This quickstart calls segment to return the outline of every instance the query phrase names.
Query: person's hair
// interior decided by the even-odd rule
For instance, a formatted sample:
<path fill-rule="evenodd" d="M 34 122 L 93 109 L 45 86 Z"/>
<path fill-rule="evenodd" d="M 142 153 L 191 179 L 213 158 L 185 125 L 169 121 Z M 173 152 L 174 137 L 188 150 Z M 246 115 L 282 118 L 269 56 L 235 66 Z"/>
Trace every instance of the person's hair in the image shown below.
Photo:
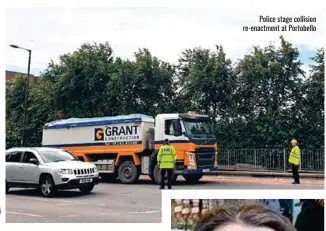
<path fill-rule="evenodd" d="M 197 224 L 194 229 L 194 231 L 213 231 L 217 230 L 222 227 L 233 224 L 237 224 L 241 225 L 257 227 L 263 227 L 272 229 L 276 231 L 297 231 L 288 219 L 263 206 L 259 205 L 239 205 L 237 206 L 220 206 L 207 215 L 202 218 Z"/>

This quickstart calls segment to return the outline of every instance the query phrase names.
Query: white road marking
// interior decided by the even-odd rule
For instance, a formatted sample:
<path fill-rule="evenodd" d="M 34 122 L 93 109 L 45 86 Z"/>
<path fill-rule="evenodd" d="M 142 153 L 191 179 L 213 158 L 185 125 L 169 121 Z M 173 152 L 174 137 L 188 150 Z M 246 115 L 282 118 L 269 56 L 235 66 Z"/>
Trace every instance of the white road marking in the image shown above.
<path fill-rule="evenodd" d="M 32 200 L 37 201 L 50 202 L 54 203 L 52 202 L 63 204 L 71 204 L 69 205 L 74 204 L 86 205 L 99 206 L 105 206 L 105 204 L 100 204 L 84 202 L 72 201 L 65 200 L 49 199 L 33 198 L 24 197 L 23 200 Z M 7 199 L 9 198 L 14 200 L 18 198 L 14 197 L 16 198 L 12 197 L 7 197 Z"/>
<path fill-rule="evenodd" d="M 61 201 L 64 203 L 78 204 L 82 205 L 86 205 L 99 206 L 105 206 L 105 204 L 101 204 L 91 203 L 84 202 L 72 201 Z"/>
<path fill-rule="evenodd" d="M 70 206 L 72 204 L 66 203 L 61 203 L 56 205 L 60 206 Z"/>
<path fill-rule="evenodd" d="M 162 212 L 159 210 L 155 211 L 145 211 L 131 212 L 128 214 L 147 214 L 158 213 Z"/>
<path fill-rule="evenodd" d="M 6 211 L 6 213 L 17 215 L 29 216 L 34 217 L 44 217 L 41 215 L 37 214 L 23 213 L 10 211 Z"/>
<path fill-rule="evenodd" d="M 62 218 L 74 218 L 79 216 L 76 215 L 65 215 L 67 216 L 62 216 Z"/>

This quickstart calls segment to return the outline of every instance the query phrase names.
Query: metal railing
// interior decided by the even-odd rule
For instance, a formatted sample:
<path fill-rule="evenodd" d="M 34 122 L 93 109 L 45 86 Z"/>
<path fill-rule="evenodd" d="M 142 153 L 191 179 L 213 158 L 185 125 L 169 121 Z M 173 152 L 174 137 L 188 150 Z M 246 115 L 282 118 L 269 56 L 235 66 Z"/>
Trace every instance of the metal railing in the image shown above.
<path fill-rule="evenodd" d="M 231 170 L 254 171 L 286 171 L 291 169 L 291 165 L 288 161 L 289 156 L 291 149 L 220 149 L 218 155 L 218 161 L 219 169 Z M 324 149 L 302 149 L 301 152 L 301 161 L 299 170 L 303 171 L 312 172 L 324 172 Z"/>

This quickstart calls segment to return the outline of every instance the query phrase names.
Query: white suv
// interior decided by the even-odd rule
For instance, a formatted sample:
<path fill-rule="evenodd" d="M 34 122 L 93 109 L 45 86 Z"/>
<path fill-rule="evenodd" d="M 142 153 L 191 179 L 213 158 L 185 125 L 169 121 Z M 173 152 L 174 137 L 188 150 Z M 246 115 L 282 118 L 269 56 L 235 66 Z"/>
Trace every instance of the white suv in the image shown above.
<path fill-rule="evenodd" d="M 79 188 L 80 191 L 85 194 L 90 193 L 99 180 L 99 175 L 96 166 L 90 163 L 86 163 L 81 161 L 68 152 L 61 149 L 53 148 L 45 148 L 13 148 L 6 151 L 6 193 L 8 193 L 10 187 L 19 187 L 28 188 L 33 187 L 38 189 L 44 197 L 49 197 L 55 194 L 58 189 L 72 189 Z"/>

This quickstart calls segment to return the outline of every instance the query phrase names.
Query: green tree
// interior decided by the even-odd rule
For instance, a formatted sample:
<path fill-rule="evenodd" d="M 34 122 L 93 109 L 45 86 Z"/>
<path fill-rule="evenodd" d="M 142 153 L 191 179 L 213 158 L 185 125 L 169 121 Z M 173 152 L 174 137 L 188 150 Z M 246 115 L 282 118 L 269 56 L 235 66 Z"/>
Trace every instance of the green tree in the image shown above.
<path fill-rule="evenodd" d="M 235 137 L 239 142 L 240 147 L 287 147 L 289 139 L 295 136 L 300 138 L 299 128 L 296 126 L 300 119 L 297 105 L 301 98 L 302 78 L 304 73 L 301 68 L 302 64 L 299 59 L 299 50 L 280 36 L 281 46 L 277 48 L 272 44 L 264 48 L 254 47 L 252 54 L 245 56 L 238 64 L 236 68 L 237 82 L 238 82 L 235 96 L 234 98 L 237 105 L 234 109 L 234 114 L 237 120 L 242 121 L 243 127 L 238 127 L 240 130 L 241 137 Z"/>
<path fill-rule="evenodd" d="M 16 146 L 20 146 L 20 141 L 22 134 L 23 119 L 24 105 L 25 89 L 26 83 L 26 79 L 20 76 L 18 76 L 14 79 L 6 82 L 6 147 Z"/>
<path fill-rule="evenodd" d="M 135 53 L 135 61 L 120 61 L 119 66 L 118 73 L 116 77 L 114 86 L 120 90 L 119 98 L 120 100 L 120 111 L 124 113 L 140 113 L 154 115 L 167 111 L 172 103 L 171 100 L 174 96 L 173 81 L 175 73 L 175 67 L 168 63 L 164 62 L 153 56 L 151 54 L 147 49 L 141 49 Z"/>
<path fill-rule="evenodd" d="M 64 110 L 66 117 L 89 117 L 109 115 L 116 106 L 116 102 L 109 92 L 107 92 L 107 85 L 115 72 L 114 59 L 112 55 L 112 49 L 108 43 L 100 44 L 93 43 L 95 44 L 84 44 L 76 51 L 71 54 L 69 53 L 61 56 L 59 63 L 50 65 L 44 74 L 44 79 L 49 79 L 48 82 L 52 82 L 55 86 L 53 93 L 54 104 L 56 109 Z"/>
<path fill-rule="evenodd" d="M 314 63 L 305 79 L 301 66 L 298 49 L 280 36 L 280 46 L 254 47 L 252 53 L 233 63 L 227 57 L 222 46 L 218 46 L 213 50 L 199 48 L 187 49 L 182 53 L 178 65 L 175 66 L 152 55 L 148 49 L 139 49 L 134 55 L 135 60 L 124 60 L 118 57 L 114 57 L 112 49 L 108 43 L 92 44 L 84 44 L 74 52 L 60 56 L 58 63 L 50 62 L 37 84 L 30 84 L 26 126 L 26 141 L 29 146 L 41 145 L 42 129 L 45 123 L 58 119 L 57 112 L 63 109 L 65 118 L 106 116 L 136 113 L 142 113 L 154 116 L 159 113 L 185 112 L 191 110 L 207 114 L 213 119 L 219 146 L 235 148 L 282 148 L 287 147 L 290 139 L 294 138 L 298 139 L 302 147 L 320 148 L 323 144 L 324 136 L 324 49 L 320 49 L 312 59 Z M 25 81 L 21 76 L 6 83 L 6 147 L 19 146 L 21 137 L 24 106 Z"/>
<path fill-rule="evenodd" d="M 234 82 L 234 78 L 232 71 L 231 61 L 227 58 L 222 46 L 216 46 L 216 51 L 212 52 L 209 50 L 200 48 L 188 49 L 183 52 L 179 62 L 179 76 L 178 81 L 180 89 L 180 96 L 185 104 L 187 109 L 194 110 L 210 115 L 215 119 L 221 117 L 225 117 L 231 104 L 232 88 Z"/>
<path fill-rule="evenodd" d="M 314 57 L 310 58 L 314 61 L 314 64 L 310 66 L 311 70 L 308 78 L 304 85 L 303 91 L 304 97 L 301 109 L 302 116 L 301 127 L 301 131 L 305 137 L 305 146 L 315 148 L 320 148 L 324 147 L 324 94 L 325 62 L 324 58 L 325 54 L 325 49 L 319 49 Z"/>
<path fill-rule="evenodd" d="M 25 108 L 25 95 L 26 79 L 21 76 L 17 76 L 15 79 L 11 80 L 6 83 L 6 147 L 21 146 L 21 141 L 23 129 L 23 119 Z M 35 122 L 38 118 L 33 117 L 35 116 L 31 110 L 31 107 L 33 107 L 33 103 L 31 103 L 31 93 L 36 89 L 36 85 L 31 81 L 29 84 L 29 98 L 26 117 L 24 141 L 25 145 L 32 146 L 38 145 L 36 137 Z"/>

